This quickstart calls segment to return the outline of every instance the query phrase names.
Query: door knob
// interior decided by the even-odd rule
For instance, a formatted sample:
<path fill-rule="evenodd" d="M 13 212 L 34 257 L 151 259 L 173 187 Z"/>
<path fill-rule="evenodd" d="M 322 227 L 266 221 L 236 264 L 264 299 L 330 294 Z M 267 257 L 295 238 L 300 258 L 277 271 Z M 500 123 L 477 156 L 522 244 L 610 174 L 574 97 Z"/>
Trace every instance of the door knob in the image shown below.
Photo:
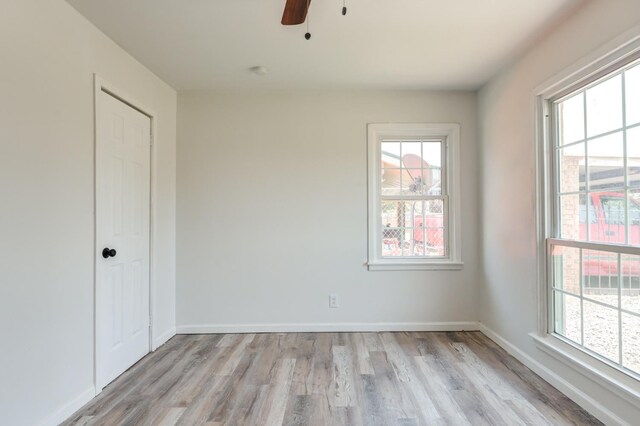
<path fill-rule="evenodd" d="M 117 253 L 115 249 L 104 248 L 102 252 L 102 256 L 106 259 L 110 257 L 115 257 Z"/>

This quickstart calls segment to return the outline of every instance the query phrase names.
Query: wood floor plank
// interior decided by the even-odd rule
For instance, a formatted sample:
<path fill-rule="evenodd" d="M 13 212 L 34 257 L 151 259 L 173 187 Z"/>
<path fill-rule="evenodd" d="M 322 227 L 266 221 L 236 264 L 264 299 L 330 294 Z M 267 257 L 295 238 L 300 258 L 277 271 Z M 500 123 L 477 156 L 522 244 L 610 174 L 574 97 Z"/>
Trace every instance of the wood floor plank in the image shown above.
<path fill-rule="evenodd" d="M 264 415 L 259 417 L 264 418 L 264 424 L 269 426 L 274 425 L 282 425 L 287 405 L 296 359 L 285 358 L 280 361 L 277 373 L 270 387 L 269 392 L 268 403 L 263 405 L 263 411 Z"/>
<path fill-rule="evenodd" d="M 393 368 L 400 383 L 399 386 L 404 394 L 411 399 L 417 409 L 416 412 L 422 422 L 430 424 L 441 417 L 431 398 L 427 393 L 422 383 L 418 381 L 417 367 L 408 355 L 418 355 L 418 349 L 414 347 L 409 352 L 405 352 L 401 346 L 397 338 L 403 336 L 405 333 L 385 333 L 383 336 L 383 344 L 385 348 L 388 360 Z"/>
<path fill-rule="evenodd" d="M 159 426 L 174 426 L 178 420 L 183 414 L 186 409 L 185 407 L 173 407 L 168 409 L 165 415 L 161 416 L 158 422 L 152 422 Z"/>
<path fill-rule="evenodd" d="M 387 414 L 381 392 L 376 381 L 375 375 L 371 374 L 372 375 L 362 375 L 360 383 L 362 387 L 361 398 L 361 408 L 363 424 L 368 425 L 386 425 L 392 423 L 390 418 Z"/>
<path fill-rule="evenodd" d="M 220 345 L 227 349 L 224 355 L 224 361 L 216 365 L 216 374 L 221 375 L 231 375 L 238 365 L 246 348 L 251 342 L 256 335 L 248 334 L 243 336 L 238 336 L 234 345 Z"/>
<path fill-rule="evenodd" d="M 371 358 L 375 373 L 376 381 L 387 416 L 397 421 L 400 419 L 416 419 L 419 408 L 413 405 L 404 389 L 401 386 L 393 367 L 390 363 L 386 352 L 371 352 Z"/>
<path fill-rule="evenodd" d="M 312 395 L 313 369 L 313 358 L 315 342 L 315 338 L 310 335 L 306 334 L 300 338 L 298 345 L 298 350 L 296 356 L 296 363 L 292 382 L 292 386 L 290 391 L 292 395 Z M 307 401 L 312 399 L 302 399 L 302 401 Z"/>
<path fill-rule="evenodd" d="M 362 336 L 367 349 L 370 352 L 379 352 L 384 351 L 383 345 L 380 337 L 380 333 L 371 332 L 367 333 L 362 333 Z"/>
<path fill-rule="evenodd" d="M 353 365 L 351 350 L 345 346 L 333 346 L 332 350 L 333 356 L 333 383 L 334 383 L 332 395 L 330 402 L 331 406 L 336 407 L 350 407 L 355 406 L 356 402 Z"/>
<path fill-rule="evenodd" d="M 321 395 L 326 396 L 328 391 L 332 386 L 333 369 L 332 354 L 332 338 L 330 333 L 319 333 L 316 337 L 313 355 L 313 369 L 312 373 L 313 377 L 311 384 L 311 390 L 312 394 Z"/>
<path fill-rule="evenodd" d="M 222 382 L 218 392 L 212 400 L 211 408 L 207 420 L 215 422 L 226 422 L 235 408 L 242 403 L 242 393 L 254 389 L 246 383 L 246 378 L 255 359 L 256 355 L 252 353 L 239 354 L 240 359 L 232 374 L 226 376 L 226 380 Z"/>
<path fill-rule="evenodd" d="M 186 426 L 190 425 L 203 424 L 208 421 L 209 414 L 215 408 L 211 406 L 217 401 L 216 397 L 220 392 L 221 385 L 228 379 L 228 377 L 209 374 L 203 388 L 197 397 L 187 406 L 185 411 L 181 417 L 178 420 L 177 424 Z"/>
<path fill-rule="evenodd" d="M 405 333 L 279 333 L 176 336 L 156 351 L 144 358 L 112 383 L 97 397 L 69 418 L 63 425 L 210 425 L 345 425 L 354 426 L 385 425 L 600 425 L 598 421 L 479 332 L 409 332 Z"/>
<path fill-rule="evenodd" d="M 418 356 L 413 358 L 421 374 L 419 380 L 423 383 L 428 393 L 431 397 L 438 413 L 445 423 L 454 423 L 457 425 L 471 425 L 451 393 L 451 389 L 447 386 L 445 379 L 441 374 L 441 368 L 433 361 L 432 356 Z"/>
<path fill-rule="evenodd" d="M 373 366 L 371 364 L 369 357 L 369 350 L 366 342 L 363 333 L 353 333 L 350 337 L 350 344 L 355 354 L 355 358 L 356 366 L 358 374 L 374 374 Z"/>

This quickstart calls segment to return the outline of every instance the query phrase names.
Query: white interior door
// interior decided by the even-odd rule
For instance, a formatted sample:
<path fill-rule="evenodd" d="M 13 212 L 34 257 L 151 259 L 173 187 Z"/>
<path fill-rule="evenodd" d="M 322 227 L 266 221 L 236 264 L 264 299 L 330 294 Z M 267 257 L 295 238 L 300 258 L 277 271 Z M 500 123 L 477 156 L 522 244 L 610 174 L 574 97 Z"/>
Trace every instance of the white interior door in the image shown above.
<path fill-rule="evenodd" d="M 149 256 L 150 248 L 149 235 L 150 213 L 150 153 L 151 121 L 149 117 L 101 90 L 98 94 L 97 105 L 96 166 L 96 386 L 100 390 L 149 352 Z"/>

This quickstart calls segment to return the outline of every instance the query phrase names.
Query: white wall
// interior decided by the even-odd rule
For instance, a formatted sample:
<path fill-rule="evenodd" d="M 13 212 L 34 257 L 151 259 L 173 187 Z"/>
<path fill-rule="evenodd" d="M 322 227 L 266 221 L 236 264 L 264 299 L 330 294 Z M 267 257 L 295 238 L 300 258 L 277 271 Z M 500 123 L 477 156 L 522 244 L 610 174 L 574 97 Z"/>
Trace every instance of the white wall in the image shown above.
<path fill-rule="evenodd" d="M 477 232 L 478 226 L 475 94 L 466 92 L 269 92 L 253 93 L 180 94 L 178 105 L 178 279 L 177 310 L 178 331 L 356 329 L 370 323 L 386 323 L 387 327 L 405 328 L 407 323 L 439 323 L 477 320 Z M 366 148 L 367 122 L 457 122 L 461 124 L 463 271 L 419 272 L 369 272 L 364 265 L 367 258 L 367 215 Z M 339 293 L 341 308 L 328 308 L 328 294 Z"/>
<path fill-rule="evenodd" d="M 175 145 L 176 93 L 122 50 L 61 0 L 0 0 L 0 328 L 0 424 L 19 426 L 54 421 L 91 395 L 93 386 L 94 178 L 93 72 L 115 84 L 158 113 L 157 204 L 157 267 L 154 274 L 158 279 L 154 325 L 157 335 L 172 331 L 175 325 Z"/>
<path fill-rule="evenodd" d="M 491 329 L 559 378 L 568 381 L 607 410 L 635 425 L 640 417 L 640 409 L 616 397 L 610 392 L 561 365 L 537 349 L 528 333 L 537 329 L 536 284 L 535 161 L 534 120 L 533 102 L 534 88 L 626 30 L 640 23 L 640 3 L 636 0 L 596 0 L 589 3 L 535 46 L 519 60 L 488 83 L 480 92 L 478 105 L 481 145 L 479 150 L 482 168 L 481 222 L 484 281 L 481 292 L 480 319 Z"/>

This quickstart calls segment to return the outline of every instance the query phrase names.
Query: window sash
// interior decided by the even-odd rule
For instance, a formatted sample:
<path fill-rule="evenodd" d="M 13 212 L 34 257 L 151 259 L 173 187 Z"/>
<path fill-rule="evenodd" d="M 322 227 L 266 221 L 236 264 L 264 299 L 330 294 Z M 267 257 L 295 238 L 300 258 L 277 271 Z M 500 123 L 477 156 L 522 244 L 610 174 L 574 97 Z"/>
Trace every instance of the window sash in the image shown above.
<path fill-rule="evenodd" d="M 560 196 L 577 194 L 587 196 L 587 207 L 589 203 L 589 194 L 600 192 L 622 192 L 625 205 L 625 244 L 629 244 L 629 213 L 628 190 L 640 189 L 640 186 L 630 186 L 628 176 L 627 141 L 627 131 L 640 127 L 640 123 L 626 124 L 626 101 L 625 72 L 636 66 L 640 66 L 640 51 L 628 58 L 622 63 L 617 63 L 594 75 L 585 82 L 581 82 L 547 100 L 548 108 L 550 112 L 550 120 L 548 144 L 550 145 L 550 160 L 552 172 L 550 178 L 551 197 L 547 197 L 547 201 L 550 205 L 551 218 L 550 229 L 552 238 L 561 238 L 561 225 Z M 583 138 L 560 146 L 560 129 L 559 106 L 563 101 L 581 94 L 585 98 L 587 90 L 618 76 L 622 76 L 621 94 L 622 110 L 622 127 L 595 135 L 587 135 L 588 117 L 586 100 L 583 99 Z M 622 186 L 611 191 L 607 190 L 589 189 L 589 155 L 588 142 L 601 137 L 622 132 L 623 140 L 623 160 L 624 182 Z M 581 143 L 585 143 L 585 175 L 584 190 L 563 192 L 561 190 L 559 151 Z M 590 227 L 586 226 L 586 242 L 589 242 Z M 587 219 L 589 214 L 587 210 Z"/>
<path fill-rule="evenodd" d="M 547 267 L 548 321 L 548 333 L 575 347 L 614 368 L 636 379 L 640 379 L 640 371 L 635 371 L 627 367 L 624 361 L 623 314 L 629 316 L 640 318 L 640 313 L 625 308 L 622 302 L 622 274 L 621 259 L 622 255 L 629 255 L 640 256 L 640 247 L 613 244 L 576 241 L 554 238 L 548 238 L 546 244 Z M 583 255 L 585 251 L 607 252 L 616 255 L 617 306 L 606 303 L 584 294 L 583 272 Z M 611 359 L 585 346 L 584 307 L 584 301 L 615 311 L 617 315 L 618 348 L 616 360 Z M 579 293 L 567 291 L 563 288 L 555 286 L 554 276 L 556 266 L 553 262 L 553 250 L 557 247 L 565 247 L 579 249 Z M 566 297 L 579 299 L 580 305 L 580 342 L 576 341 L 560 333 L 555 329 L 559 321 L 556 317 L 557 307 L 555 294 L 562 294 Z"/>
<path fill-rule="evenodd" d="M 378 182 L 381 182 L 382 176 L 382 169 L 380 166 L 382 159 L 382 144 L 390 142 L 401 143 L 409 143 L 413 142 L 424 143 L 436 143 L 440 145 L 440 195 L 449 195 L 448 194 L 448 178 L 447 149 L 447 137 L 423 137 L 400 138 L 396 137 L 380 136 L 377 140 L 377 151 L 379 158 L 376 160 L 378 165 L 377 171 L 378 177 Z M 413 196 L 407 194 L 393 195 L 388 195 L 382 194 L 382 185 L 378 186 L 378 197 L 405 197 L 408 199 L 415 197 L 423 198 L 430 195 L 424 194 Z M 389 168 L 393 170 L 413 170 L 403 166 L 401 159 L 399 168 Z M 421 165 L 420 169 L 423 176 L 425 168 Z M 401 182 L 400 187 L 402 191 L 402 173 L 400 173 Z M 424 159 L 424 153 L 421 147 L 422 158 Z"/>

